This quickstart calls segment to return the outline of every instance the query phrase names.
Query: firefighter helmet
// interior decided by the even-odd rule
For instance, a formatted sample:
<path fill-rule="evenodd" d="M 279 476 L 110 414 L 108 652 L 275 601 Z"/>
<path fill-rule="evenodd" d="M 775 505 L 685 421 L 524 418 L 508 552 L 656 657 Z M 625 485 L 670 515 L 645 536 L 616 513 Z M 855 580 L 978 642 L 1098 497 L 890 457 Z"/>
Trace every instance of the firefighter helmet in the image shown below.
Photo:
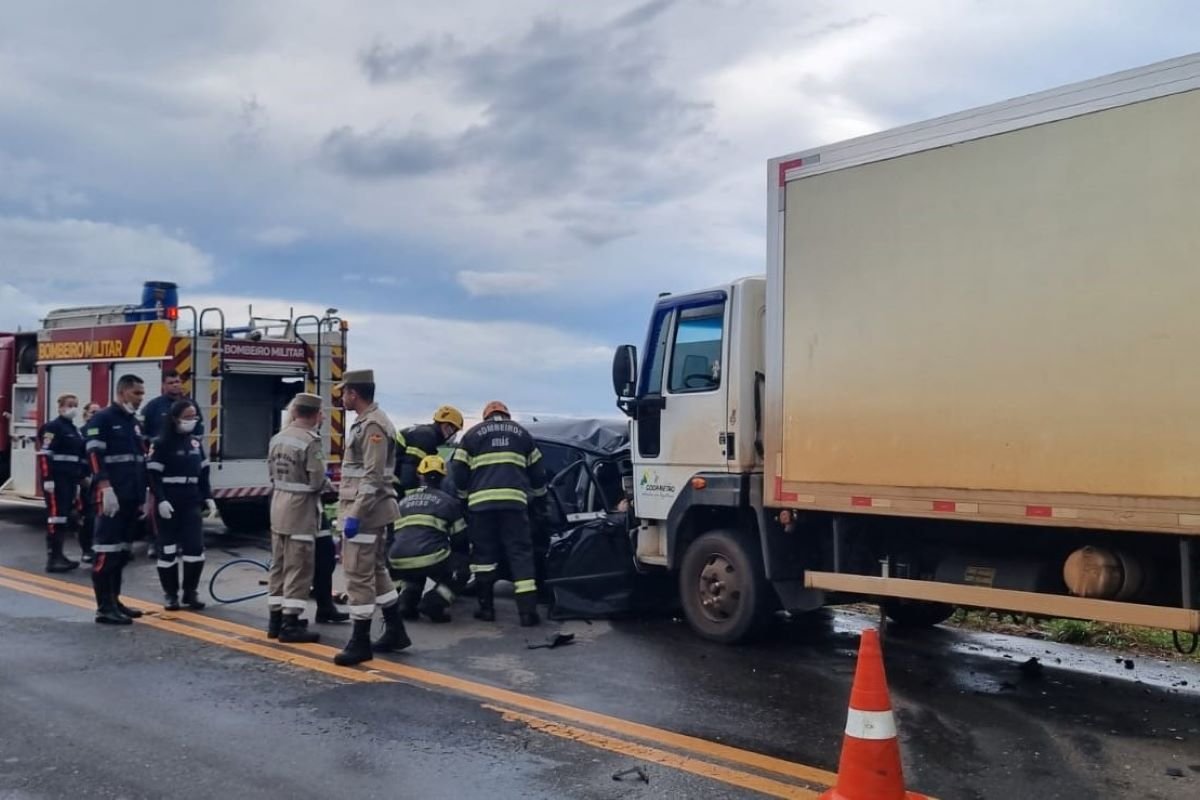
<path fill-rule="evenodd" d="M 464 426 L 464 419 L 462 414 L 457 408 L 447 405 L 443 405 L 433 414 L 433 421 L 436 423 L 446 423 L 451 425 L 457 430 L 461 430 Z"/>
<path fill-rule="evenodd" d="M 444 476 L 448 473 L 444 459 L 438 455 L 431 455 L 423 458 L 419 464 L 417 469 L 418 475 L 427 475 L 431 473 L 439 474 Z"/>
<path fill-rule="evenodd" d="M 485 406 L 482 416 L 484 420 L 488 419 L 494 415 L 501 414 L 507 417 L 511 418 L 511 414 L 507 406 L 502 401 L 492 401 Z"/>

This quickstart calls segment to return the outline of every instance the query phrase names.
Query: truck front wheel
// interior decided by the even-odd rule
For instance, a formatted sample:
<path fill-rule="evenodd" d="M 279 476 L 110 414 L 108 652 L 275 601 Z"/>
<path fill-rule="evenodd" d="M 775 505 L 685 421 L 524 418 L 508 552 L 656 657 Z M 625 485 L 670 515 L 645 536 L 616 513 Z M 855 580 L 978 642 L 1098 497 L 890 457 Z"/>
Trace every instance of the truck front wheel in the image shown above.
<path fill-rule="evenodd" d="M 679 573 L 680 598 L 686 619 L 698 634 L 709 640 L 730 644 L 742 641 L 756 634 L 769 618 L 771 588 L 766 580 L 761 557 L 756 548 L 732 531 L 718 530 L 704 534 L 691 543 L 684 554 Z"/>

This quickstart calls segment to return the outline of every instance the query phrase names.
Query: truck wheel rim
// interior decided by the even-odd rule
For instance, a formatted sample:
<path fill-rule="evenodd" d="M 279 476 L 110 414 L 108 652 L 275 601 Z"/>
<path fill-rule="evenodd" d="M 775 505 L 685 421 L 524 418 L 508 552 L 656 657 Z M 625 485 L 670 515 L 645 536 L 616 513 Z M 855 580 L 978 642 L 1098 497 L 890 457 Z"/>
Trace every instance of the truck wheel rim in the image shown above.
<path fill-rule="evenodd" d="M 726 623 L 736 615 L 741 602 L 742 590 L 740 579 L 734 564 L 723 554 L 714 553 L 709 555 L 699 577 L 698 588 L 701 611 L 708 620 L 719 623 Z"/>

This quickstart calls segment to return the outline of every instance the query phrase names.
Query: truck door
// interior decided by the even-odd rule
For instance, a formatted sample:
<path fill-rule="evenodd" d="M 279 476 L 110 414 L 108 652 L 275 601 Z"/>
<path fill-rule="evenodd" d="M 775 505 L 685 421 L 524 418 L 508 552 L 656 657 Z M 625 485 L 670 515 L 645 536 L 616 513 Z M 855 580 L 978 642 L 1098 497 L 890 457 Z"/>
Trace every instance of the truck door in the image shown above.
<path fill-rule="evenodd" d="M 639 515 L 648 519 L 666 519 L 674 500 L 697 472 L 727 471 L 726 419 L 727 413 L 726 361 L 727 357 L 728 295 L 724 291 L 664 300 L 657 305 L 639 381 L 633 448 L 635 497 Z"/>

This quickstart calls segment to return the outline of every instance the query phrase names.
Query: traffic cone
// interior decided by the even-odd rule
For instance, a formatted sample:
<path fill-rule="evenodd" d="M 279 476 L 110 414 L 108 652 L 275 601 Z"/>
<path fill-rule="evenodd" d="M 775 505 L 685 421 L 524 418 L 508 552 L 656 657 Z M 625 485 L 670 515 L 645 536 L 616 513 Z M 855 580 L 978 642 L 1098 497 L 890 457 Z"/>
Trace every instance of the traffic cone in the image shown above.
<path fill-rule="evenodd" d="M 821 796 L 820 800 L 927 800 L 924 796 L 905 790 L 899 747 L 877 630 L 868 628 L 862 633 L 836 785 Z"/>

